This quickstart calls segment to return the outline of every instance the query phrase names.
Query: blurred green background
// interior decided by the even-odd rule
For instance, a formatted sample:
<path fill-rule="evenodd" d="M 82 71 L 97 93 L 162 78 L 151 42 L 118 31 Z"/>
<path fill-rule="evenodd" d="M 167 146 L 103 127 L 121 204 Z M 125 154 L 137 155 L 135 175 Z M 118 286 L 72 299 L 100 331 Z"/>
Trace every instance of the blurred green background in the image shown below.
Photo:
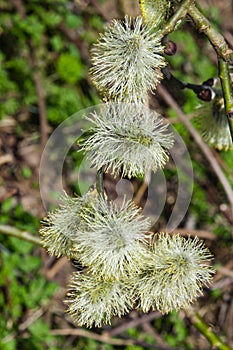
<path fill-rule="evenodd" d="M 37 237 L 40 220 L 45 214 L 40 198 L 38 176 L 40 156 L 47 138 L 61 122 L 76 112 L 99 103 L 101 99 L 92 85 L 89 75 L 90 59 L 89 51 L 105 24 L 113 18 L 123 18 L 125 13 L 133 16 L 139 14 L 139 6 L 134 0 L 56 0 L 30 1 L 16 0 L 6 1 L 0 0 L 0 216 L 0 224 L 7 224 L 29 232 Z M 74 269 L 67 260 L 48 257 L 44 250 L 30 243 L 0 234 L 0 349 L 9 350 L 81 349 L 100 350 L 123 349 L 127 350 L 156 349 L 211 349 L 207 341 L 195 330 L 186 314 L 182 311 L 163 316 L 158 313 L 135 326 L 133 321 L 144 316 L 139 312 L 132 312 L 123 319 L 114 319 L 112 328 L 124 327 L 116 335 L 123 340 L 121 345 L 98 339 L 93 334 L 101 335 L 103 330 L 111 332 L 111 327 L 106 327 L 102 330 L 95 329 L 85 333 L 71 333 L 76 329 L 65 313 L 65 307 L 62 302 L 70 274 Z M 215 255 L 215 263 L 232 270 L 232 221 L 226 196 L 213 171 L 183 125 L 178 120 L 174 112 L 158 99 L 156 105 L 160 112 L 171 121 L 186 143 L 193 163 L 195 180 L 193 198 L 187 214 L 181 225 L 185 228 L 191 228 L 212 234 L 206 236 L 206 243 Z M 198 34 L 191 22 L 187 21 L 169 37 L 177 43 L 177 55 L 168 58 L 172 73 L 181 80 L 198 84 L 217 74 L 217 61 L 213 49 L 204 36 Z M 210 290 L 206 290 L 203 296 L 194 305 L 217 334 L 221 334 L 227 342 L 233 346 L 233 277 L 218 273 Z M 223 32 L 231 46 L 233 42 L 232 1 L 224 1 L 224 5 L 215 0 L 202 2 L 204 12 L 216 28 Z M 64 166 L 65 189 L 71 194 L 79 192 L 79 185 L 75 180 L 80 164 L 80 157 L 75 146 L 70 151 Z M 213 151 L 232 186 L 233 183 L 233 151 L 221 152 Z M 192 91 L 180 92 L 180 104 L 190 117 L 200 103 Z M 173 196 L 177 181 L 176 174 L 171 165 L 164 172 L 169 181 L 168 196 Z M 171 210 L 169 200 L 161 218 L 161 226 L 165 223 Z M 134 345 L 123 344 L 126 339 L 134 340 Z M 61 330 L 69 329 L 68 334 L 62 334 Z"/>

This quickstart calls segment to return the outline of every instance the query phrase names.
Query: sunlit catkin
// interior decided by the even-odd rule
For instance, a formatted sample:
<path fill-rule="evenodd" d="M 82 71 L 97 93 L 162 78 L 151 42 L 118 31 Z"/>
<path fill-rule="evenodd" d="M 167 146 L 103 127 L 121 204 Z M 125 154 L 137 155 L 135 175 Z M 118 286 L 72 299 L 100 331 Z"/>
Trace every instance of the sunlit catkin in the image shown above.
<path fill-rule="evenodd" d="M 174 139 L 173 134 L 170 128 L 156 112 L 144 107 L 135 104 L 109 103 L 103 106 L 92 115 L 89 119 L 93 122 L 92 135 L 83 143 L 83 150 L 85 150 L 93 166 L 98 169 L 102 168 L 106 171 L 114 175 L 118 175 L 130 177 L 140 175 L 144 175 L 146 171 L 150 170 L 155 171 L 164 167 L 169 158 L 169 154 L 168 150 L 173 147 Z"/>
<path fill-rule="evenodd" d="M 203 286 L 208 285 L 214 270 L 209 266 L 208 261 L 213 258 L 210 252 L 198 238 L 185 238 L 178 235 L 169 235 L 161 232 L 156 238 L 152 244 L 151 251 L 151 256 L 148 262 L 144 265 L 144 269 L 139 276 L 135 277 L 135 292 L 139 299 L 139 305 L 142 310 L 147 312 L 151 309 L 157 309 L 163 313 L 167 313 L 171 311 L 187 307 L 197 296 L 201 295 Z"/>
<path fill-rule="evenodd" d="M 112 23 L 100 37 L 98 41 L 93 47 L 91 52 L 92 64 L 91 74 L 96 87 L 101 91 L 107 100 L 140 103 L 144 103 L 147 99 L 147 92 L 153 90 L 157 84 L 162 78 L 161 70 L 166 64 L 163 54 L 164 49 L 161 43 L 162 36 L 153 30 L 153 26 L 144 24 L 142 17 L 138 17 L 135 19 L 126 16 L 124 21 L 114 20 Z"/>

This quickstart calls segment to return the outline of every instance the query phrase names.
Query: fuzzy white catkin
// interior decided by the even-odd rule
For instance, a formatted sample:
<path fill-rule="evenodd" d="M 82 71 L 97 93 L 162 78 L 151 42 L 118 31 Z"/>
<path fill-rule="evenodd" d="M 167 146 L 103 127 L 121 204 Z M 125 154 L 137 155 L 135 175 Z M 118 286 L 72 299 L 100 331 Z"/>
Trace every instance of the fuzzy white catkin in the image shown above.
<path fill-rule="evenodd" d="M 126 16 L 124 21 L 113 20 L 113 22 L 100 37 L 98 41 L 93 47 L 91 52 L 92 62 L 91 74 L 97 89 L 103 92 L 107 100 L 135 103 L 145 103 L 148 91 L 152 91 L 162 78 L 161 68 L 165 67 L 166 63 L 163 53 L 164 49 L 161 43 L 162 36 L 153 30 L 153 26 L 144 23 L 142 17 L 138 17 L 135 19 Z"/>
<path fill-rule="evenodd" d="M 99 201 L 82 213 L 82 218 L 83 226 L 75 242 L 74 249 L 79 257 L 80 262 L 85 266 L 87 266 L 91 272 L 105 278 L 121 278 L 138 271 L 143 264 L 147 256 L 146 241 L 146 234 L 150 227 L 150 221 L 142 216 L 138 207 L 130 201 L 124 203 L 118 208 L 114 203 L 110 202 L 103 198 L 99 198 Z"/>
<path fill-rule="evenodd" d="M 171 1 L 167 0 L 141 0 L 140 2 L 140 6 L 143 18 L 146 20 L 144 21 L 151 23 L 155 28 L 159 28 L 167 17 L 169 13 L 171 5 Z"/>
<path fill-rule="evenodd" d="M 204 140 L 211 146 L 221 151 L 221 150 L 226 151 L 233 148 L 232 136 L 230 130 L 229 123 L 233 123 L 230 119 L 229 121 L 226 114 L 224 105 L 224 101 L 222 97 L 217 96 L 210 102 L 205 102 L 197 109 L 195 114 L 196 116 L 194 119 L 197 125 Z"/>
<path fill-rule="evenodd" d="M 74 257 L 73 248 L 73 244 L 75 239 L 78 235 L 81 228 L 81 213 L 84 208 L 88 208 L 90 204 L 95 202 L 97 199 L 96 191 L 90 191 L 82 197 L 72 198 L 66 195 L 61 198 L 61 202 L 59 207 L 55 210 L 48 213 L 47 217 L 41 221 L 42 228 L 40 230 L 41 239 L 44 246 L 47 250 L 49 254 L 59 256 L 64 255 L 70 258 Z"/>
<path fill-rule="evenodd" d="M 151 254 L 150 258 L 144 266 L 144 270 L 135 279 L 135 294 L 139 296 L 139 306 L 145 313 L 152 309 L 157 309 L 163 313 L 167 313 L 171 311 L 186 307 L 202 293 L 202 289 L 204 285 L 208 285 L 214 272 L 211 266 L 207 262 L 212 259 L 211 253 L 197 237 L 193 239 L 189 237 L 185 238 L 178 235 L 169 235 L 161 232 L 154 241 L 152 245 Z"/>
<path fill-rule="evenodd" d="M 156 112 L 144 107 L 133 104 L 113 103 L 107 103 L 94 112 L 89 119 L 93 124 L 92 134 L 84 143 L 82 149 L 86 151 L 88 157 L 91 161 L 92 165 L 98 169 L 103 168 L 105 171 L 115 175 L 127 176 L 129 178 L 140 175 L 144 175 L 146 171 L 151 170 L 155 172 L 166 164 L 169 158 L 168 151 L 173 145 L 174 141 L 173 133 L 169 130 L 170 128 Z"/>
<path fill-rule="evenodd" d="M 111 280 L 104 280 L 95 275 L 85 275 L 77 272 L 73 274 L 68 290 L 66 302 L 68 306 L 68 312 L 73 322 L 80 326 L 93 327 L 91 326 L 100 327 L 104 324 L 111 324 L 111 320 L 114 315 L 120 317 L 129 311 L 132 307 L 132 302 L 129 297 L 130 293 L 130 287 L 127 283 L 127 281 Z"/>

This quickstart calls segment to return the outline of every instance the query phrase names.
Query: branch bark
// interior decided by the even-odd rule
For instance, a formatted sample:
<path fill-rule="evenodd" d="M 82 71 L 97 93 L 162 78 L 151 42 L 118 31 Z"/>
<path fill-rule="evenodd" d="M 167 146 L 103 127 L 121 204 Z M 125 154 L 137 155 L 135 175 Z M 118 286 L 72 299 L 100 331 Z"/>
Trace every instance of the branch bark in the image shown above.
<path fill-rule="evenodd" d="M 231 348 L 221 340 L 221 338 L 214 333 L 212 331 L 211 327 L 205 323 L 205 322 L 199 314 L 194 312 L 192 310 L 188 312 L 187 313 L 191 319 L 191 321 L 192 323 L 199 332 L 204 335 L 204 337 L 208 340 L 212 347 L 213 347 L 220 350 L 231 350 Z"/>
<path fill-rule="evenodd" d="M 181 24 L 182 19 L 184 18 L 189 10 L 190 6 L 194 3 L 194 0 L 184 0 L 183 2 L 172 17 L 169 19 L 165 26 L 161 31 L 161 34 L 164 36 L 170 33 L 176 29 L 179 24 Z"/>
<path fill-rule="evenodd" d="M 188 10 L 188 14 L 191 18 L 197 27 L 199 31 L 204 33 L 206 35 L 213 46 L 218 55 L 224 59 L 225 60 L 231 62 L 233 61 L 233 52 L 228 46 L 223 36 L 217 31 L 216 31 L 208 20 L 199 10 L 193 3 L 189 8 Z"/>

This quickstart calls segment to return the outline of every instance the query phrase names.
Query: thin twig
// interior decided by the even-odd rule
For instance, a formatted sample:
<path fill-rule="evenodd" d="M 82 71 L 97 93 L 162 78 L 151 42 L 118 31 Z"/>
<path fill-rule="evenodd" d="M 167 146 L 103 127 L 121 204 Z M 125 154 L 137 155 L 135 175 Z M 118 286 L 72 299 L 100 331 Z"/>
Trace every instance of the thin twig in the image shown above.
<path fill-rule="evenodd" d="M 217 266 L 217 271 L 221 273 L 223 275 L 228 276 L 232 278 L 233 278 L 233 271 L 228 268 L 227 268 L 223 266 L 219 266 L 218 268 Z"/>
<path fill-rule="evenodd" d="M 66 329 L 56 329 L 51 331 L 50 333 L 54 335 L 63 335 L 84 337 L 90 339 L 94 339 L 94 340 L 113 345 L 123 346 L 130 345 L 134 345 L 134 341 L 130 340 L 118 339 L 109 338 L 108 336 L 105 336 L 92 332 L 79 328 L 70 328 Z"/>
<path fill-rule="evenodd" d="M 6 154 L 1 156 L 0 157 L 0 165 L 2 165 L 6 163 L 13 163 L 14 159 L 13 155 L 11 154 Z"/>
<path fill-rule="evenodd" d="M 168 21 L 165 26 L 161 31 L 162 35 L 164 36 L 170 33 L 176 29 L 181 24 L 182 20 L 186 15 L 189 10 L 190 6 L 194 3 L 194 0 L 184 0 L 183 2 L 174 14 Z"/>
<path fill-rule="evenodd" d="M 149 184 L 151 180 L 151 171 L 147 171 L 145 175 L 145 177 L 134 198 L 134 203 L 138 206 L 140 206 L 140 204 L 146 191 L 148 188 Z"/>
<path fill-rule="evenodd" d="M 219 77 L 221 81 L 222 88 L 225 105 L 226 113 L 229 114 L 233 113 L 233 106 L 232 91 L 232 87 L 229 69 L 229 66 L 227 62 L 221 58 L 218 59 L 219 73 Z"/>
<path fill-rule="evenodd" d="M 90 0 L 90 2 L 93 7 L 95 11 L 95 14 L 99 14 L 106 22 L 108 22 L 112 19 L 111 18 L 107 12 L 109 11 L 104 11 L 104 7 L 100 5 L 98 0 Z"/>
<path fill-rule="evenodd" d="M 207 325 L 200 315 L 191 310 L 190 310 L 186 313 L 188 314 L 190 318 L 192 323 L 199 332 L 204 335 L 204 337 L 208 340 L 212 347 L 221 350 L 231 350 L 231 348 L 220 339 L 222 338 L 219 337 L 214 333 L 209 325 Z"/>
<path fill-rule="evenodd" d="M 52 266 L 52 267 L 45 272 L 47 280 L 53 280 L 55 275 L 60 272 L 62 268 L 68 261 L 67 257 L 63 256 L 62 255 Z"/>
<path fill-rule="evenodd" d="M 135 339 L 127 339 L 111 338 L 108 336 L 104 334 L 99 334 L 92 332 L 90 332 L 80 328 L 68 328 L 66 329 L 55 329 L 50 332 L 51 334 L 58 335 L 65 335 L 82 337 L 95 340 L 104 343 L 119 346 L 128 346 L 126 345 L 132 346 L 139 345 L 143 347 L 143 349 L 147 349 L 166 350 L 170 350 L 170 347 L 156 344 L 149 344 L 143 341 L 142 341 Z M 179 350 L 176 348 L 171 348 L 174 350 Z"/>
<path fill-rule="evenodd" d="M 40 238 L 32 235 L 28 232 L 26 231 L 22 231 L 14 227 L 7 225 L 0 225 L 0 233 L 10 236 L 12 236 L 17 238 L 34 244 L 39 246 L 43 247 L 43 245 Z"/>
<path fill-rule="evenodd" d="M 120 334 L 127 331 L 130 328 L 134 328 L 139 326 L 146 322 L 150 322 L 156 319 L 161 316 L 161 312 L 160 314 L 158 311 L 154 311 L 147 314 L 145 314 L 140 317 L 137 317 L 137 318 L 130 321 L 128 321 L 118 326 L 107 331 L 105 331 L 104 330 L 103 335 L 107 337 L 112 337 Z"/>
<path fill-rule="evenodd" d="M 148 334 L 152 337 L 153 337 L 155 343 L 161 346 L 166 347 L 167 347 L 165 340 L 163 338 L 163 333 L 155 330 L 155 329 L 154 325 L 149 322 L 146 322 L 142 324 L 142 329 L 144 332 L 144 333 Z M 173 350 L 173 348 L 170 349 Z"/>
<path fill-rule="evenodd" d="M 217 31 L 216 31 L 208 20 L 199 10 L 195 5 L 191 5 L 188 10 L 188 14 L 191 18 L 197 27 L 200 32 L 202 32 L 206 35 L 213 46 L 218 55 L 227 61 L 232 61 L 233 59 L 233 52 L 228 46 L 223 36 Z"/>
<path fill-rule="evenodd" d="M 27 318 L 24 322 L 19 325 L 18 330 L 19 331 L 13 332 L 9 334 L 0 341 L 4 344 L 8 343 L 14 339 L 18 336 L 18 332 L 22 332 L 24 331 L 30 326 L 34 323 L 42 316 L 45 311 L 43 308 L 39 308 L 39 309 L 32 313 L 32 315 Z"/>
<path fill-rule="evenodd" d="M 136 339 L 127 339 L 111 338 L 105 335 L 103 335 L 92 332 L 79 328 L 69 328 L 67 329 L 56 329 L 51 331 L 50 333 L 54 335 L 60 335 L 67 336 L 65 335 L 72 336 L 70 335 L 75 336 L 83 337 L 95 340 L 100 342 L 118 346 L 132 346 L 139 345 L 143 346 L 144 349 L 149 348 L 147 349 L 168 350 L 171 348 L 162 346 L 150 344 L 147 343 Z M 173 348 L 175 349 L 173 350 L 179 350 L 177 349 Z"/>
<path fill-rule="evenodd" d="M 186 127 L 193 138 L 204 154 L 222 185 L 226 195 L 229 201 L 231 209 L 232 219 L 233 221 L 233 191 L 231 186 L 221 168 L 216 160 L 213 155 L 210 149 L 204 142 L 199 134 L 192 125 L 174 99 L 164 87 L 160 85 L 158 88 L 159 93 L 170 107 L 172 107 L 177 114 L 179 119 L 181 120 Z"/>
<path fill-rule="evenodd" d="M 224 101 L 226 113 L 228 117 L 228 123 L 231 135 L 232 141 L 233 143 L 233 129 L 232 125 L 231 120 L 233 116 L 233 103 L 232 90 L 232 86 L 229 68 L 229 64 L 221 58 L 218 58 L 219 73 L 219 77 L 221 82 L 222 89 Z"/>
<path fill-rule="evenodd" d="M 70 41 L 76 46 L 80 53 L 80 55 L 83 61 L 85 61 L 89 66 L 90 62 L 90 56 L 87 49 L 83 43 L 83 42 L 79 36 L 77 35 L 76 30 L 70 28 L 66 26 L 64 22 L 63 22 L 59 24 L 57 28 L 64 34 L 69 41 Z"/>
<path fill-rule="evenodd" d="M 41 82 L 41 78 L 40 73 L 37 69 L 33 74 L 34 84 L 35 82 L 35 87 L 37 95 L 39 112 L 40 120 L 40 127 L 41 141 L 40 139 L 41 150 L 43 151 L 44 148 L 47 141 L 48 129 L 48 125 L 46 113 L 46 108 L 44 95 L 42 86 Z"/>
<path fill-rule="evenodd" d="M 23 7 L 23 2 L 20 0 L 11 0 L 13 4 L 16 8 L 17 11 L 21 17 L 22 18 L 24 18 L 26 16 L 26 12 L 24 6 Z"/>

